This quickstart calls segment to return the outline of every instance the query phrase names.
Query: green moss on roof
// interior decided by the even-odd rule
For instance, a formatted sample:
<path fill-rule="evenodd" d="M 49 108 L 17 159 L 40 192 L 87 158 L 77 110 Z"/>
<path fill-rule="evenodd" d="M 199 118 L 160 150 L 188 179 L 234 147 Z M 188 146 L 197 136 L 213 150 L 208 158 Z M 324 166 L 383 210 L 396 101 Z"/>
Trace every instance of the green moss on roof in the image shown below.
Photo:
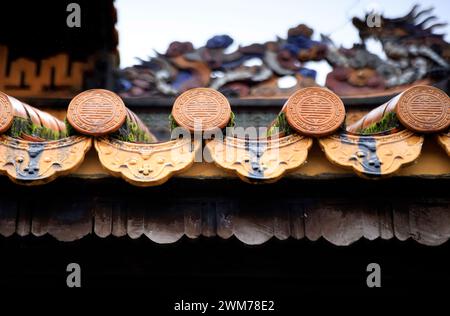
<path fill-rule="evenodd" d="M 171 131 L 178 127 L 179 126 L 177 122 L 175 120 L 172 114 L 170 114 L 168 118 L 169 120 L 169 127 L 170 131 Z"/>
<path fill-rule="evenodd" d="M 67 137 L 67 131 L 59 132 L 60 131 L 55 131 L 44 126 L 37 125 L 32 122 L 31 119 L 27 119 L 20 117 L 14 117 L 12 125 L 6 133 L 6 135 L 16 138 L 20 138 L 24 135 L 28 135 L 44 139 L 45 140 L 57 140 L 62 138 Z"/>
<path fill-rule="evenodd" d="M 364 135 L 368 135 L 373 134 L 385 132 L 398 127 L 400 126 L 400 123 L 395 113 L 394 112 L 390 112 L 385 115 L 380 121 L 376 122 L 365 128 L 360 130 L 359 133 Z"/>
<path fill-rule="evenodd" d="M 293 133 L 293 131 L 291 127 L 287 121 L 286 115 L 284 112 L 280 112 L 282 113 L 279 113 L 273 125 L 269 128 L 267 132 L 267 136 L 273 136 L 278 130 L 278 133 L 283 133 L 287 136 Z"/>
<path fill-rule="evenodd" d="M 66 135 L 69 136 L 70 136 L 78 134 L 78 133 L 70 124 L 67 119 L 67 117 L 64 121 L 66 128 Z"/>
<path fill-rule="evenodd" d="M 156 141 L 145 131 L 140 129 L 137 123 L 134 122 L 127 118 L 126 122 L 115 132 L 111 134 L 111 136 L 122 141 L 140 143 L 150 143 Z"/>

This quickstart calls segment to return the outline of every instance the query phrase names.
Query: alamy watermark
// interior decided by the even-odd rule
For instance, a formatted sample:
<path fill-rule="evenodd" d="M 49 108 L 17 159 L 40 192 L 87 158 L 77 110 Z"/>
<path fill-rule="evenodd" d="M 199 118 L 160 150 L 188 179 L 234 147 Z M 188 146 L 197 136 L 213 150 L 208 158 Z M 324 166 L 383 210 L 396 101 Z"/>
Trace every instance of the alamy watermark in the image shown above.
<path fill-rule="evenodd" d="M 371 13 L 367 15 L 366 22 L 367 26 L 371 28 L 377 27 L 381 27 L 381 15 L 378 13 Z"/>
<path fill-rule="evenodd" d="M 81 286 L 81 268 L 79 264 L 77 263 L 69 263 L 66 268 L 66 272 L 70 272 L 69 273 L 66 278 L 66 283 L 67 287 L 72 288 L 80 288 Z"/>
<path fill-rule="evenodd" d="M 66 20 L 66 25 L 70 28 L 80 28 L 81 26 L 81 8 L 79 4 L 77 3 L 69 3 L 66 8 L 66 12 L 70 12 L 67 17 Z"/>
<path fill-rule="evenodd" d="M 378 28 L 382 26 L 381 15 L 381 10 L 382 10 L 379 4 L 375 2 L 371 2 L 367 7 L 365 12 L 369 12 L 366 17 L 366 25 L 371 28 L 377 27 Z"/>
<path fill-rule="evenodd" d="M 381 287 L 381 268 L 379 264 L 377 263 L 369 263 L 365 271 L 370 272 L 366 279 L 366 283 L 369 288 L 377 288 Z"/>

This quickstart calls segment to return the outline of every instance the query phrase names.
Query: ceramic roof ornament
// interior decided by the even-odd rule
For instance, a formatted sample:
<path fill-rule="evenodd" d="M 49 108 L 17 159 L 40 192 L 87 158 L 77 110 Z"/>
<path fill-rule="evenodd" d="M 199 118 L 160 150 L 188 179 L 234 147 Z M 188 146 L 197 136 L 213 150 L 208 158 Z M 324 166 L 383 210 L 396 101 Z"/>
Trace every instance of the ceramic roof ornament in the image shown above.
<path fill-rule="evenodd" d="M 390 129 L 398 128 L 401 125 L 415 132 L 422 133 L 433 133 L 445 131 L 450 127 L 450 100 L 446 93 L 439 89 L 431 86 L 415 86 L 408 89 L 384 104 L 371 111 L 357 122 L 347 127 L 347 131 L 354 133 L 370 134 L 377 133 L 386 132 Z"/>
<path fill-rule="evenodd" d="M 415 161 L 421 153 L 424 137 L 420 134 L 429 133 L 437 133 L 447 131 L 450 126 L 450 100 L 444 92 L 431 86 L 413 86 L 384 104 L 373 110 L 356 122 L 340 132 L 320 140 L 320 144 L 331 162 L 346 167 L 351 168 L 358 174 L 364 177 L 377 178 L 393 175 L 399 168 Z M 437 136 L 442 145 L 446 149 L 446 133 Z"/>
<path fill-rule="evenodd" d="M 319 139 L 320 144 L 328 159 L 333 163 L 339 166 L 352 169 L 357 174 L 362 177 L 372 179 L 379 179 L 383 177 L 390 176 L 399 170 L 400 167 L 409 165 L 415 161 L 421 153 L 424 137 L 406 129 L 401 131 L 389 134 L 363 135 L 350 133 L 343 130 L 338 133 Z"/>
<path fill-rule="evenodd" d="M 102 89 L 93 89 L 82 92 L 73 98 L 70 103 L 67 112 L 67 120 L 72 127 L 79 133 L 92 136 L 101 136 L 108 135 L 119 140 L 130 142 L 143 143 L 148 143 L 156 141 L 154 137 L 146 126 L 137 115 L 127 108 L 120 97 L 113 92 Z"/>
<path fill-rule="evenodd" d="M 161 184 L 168 180 L 172 175 L 187 169 L 193 164 L 195 152 L 199 147 L 195 141 L 193 146 L 189 139 L 181 139 L 160 143 L 155 143 L 156 139 L 138 116 L 127 108 L 120 97 L 111 91 L 100 89 L 93 89 L 81 93 L 71 100 L 67 113 L 67 120 L 73 130 L 77 133 L 94 136 L 95 147 L 102 165 L 111 175 L 122 178 L 133 185 L 142 186 L 152 186 Z"/>
<path fill-rule="evenodd" d="M 450 58 L 449 52 L 450 48 L 450 44 L 445 41 L 443 34 L 439 34 L 434 32 L 437 28 L 445 26 L 447 23 L 427 23 L 431 21 L 436 20 L 436 16 L 432 15 L 433 8 L 423 10 L 419 10 L 419 5 L 414 5 L 410 12 L 402 17 L 391 19 L 380 15 L 380 27 L 369 27 L 366 22 L 368 13 L 363 21 L 355 17 L 352 21 L 355 27 L 358 29 L 360 37 L 363 42 L 370 38 L 373 38 L 380 41 L 387 56 L 393 60 L 400 60 L 404 57 L 412 66 L 419 58 L 425 58 L 428 63 L 427 70 L 442 71 L 441 75 L 448 74 Z"/>
<path fill-rule="evenodd" d="M 316 85 L 314 80 L 315 72 L 302 66 L 302 62 L 321 60 L 325 57 L 326 46 L 322 43 L 311 39 L 313 30 L 302 24 L 289 30 L 286 38 L 278 38 L 274 41 L 241 47 L 229 53 L 225 51 L 233 43 L 233 39 L 228 35 L 219 35 L 211 37 L 204 46 L 195 49 L 190 42 L 174 42 L 170 44 L 165 54 L 160 54 L 146 61 L 142 60 L 140 65 L 128 68 L 121 72 L 121 78 L 118 86 L 121 96 L 131 97 L 160 95 L 176 95 L 194 88 L 207 87 L 215 89 L 229 96 L 247 97 L 252 96 L 285 96 L 291 94 L 292 90 L 280 88 L 277 81 L 280 77 L 288 75 L 294 77 L 298 82 L 294 89 Z M 246 64 L 249 60 L 253 60 L 252 64 Z"/>
<path fill-rule="evenodd" d="M 450 44 L 445 41 L 442 34 L 434 33 L 435 29 L 446 24 L 440 23 L 427 23 L 437 18 L 431 14 L 432 9 L 422 10 L 416 4 L 408 14 L 402 17 L 391 19 L 379 15 L 380 26 L 370 27 L 366 22 L 369 17 L 368 13 L 364 19 L 352 18 L 353 25 L 358 29 L 362 44 L 356 44 L 350 49 L 339 48 L 327 37 L 322 37 L 328 46 L 327 59 L 334 69 L 327 77 L 326 86 L 342 96 L 368 96 L 372 94 L 392 94 L 400 92 L 412 85 L 423 84 L 430 84 L 448 78 L 450 70 Z M 382 59 L 366 50 L 365 41 L 370 38 L 380 42 L 387 59 Z"/>
<path fill-rule="evenodd" d="M 280 137 L 249 139 L 227 136 L 223 140 L 213 139 L 207 142 L 206 147 L 216 165 L 230 172 L 234 173 L 245 182 L 254 183 L 272 183 L 282 178 L 285 174 L 298 168 L 306 162 L 308 151 L 312 144 L 312 139 L 295 133 L 287 136 Z"/>
<path fill-rule="evenodd" d="M 175 57 L 177 57 L 190 52 L 194 51 L 193 43 L 189 42 L 183 42 L 175 41 L 171 43 L 170 43 L 165 55 L 170 58 Z"/>
<path fill-rule="evenodd" d="M 274 128 L 278 128 L 279 131 L 285 135 L 295 132 L 305 136 L 320 137 L 332 134 L 336 131 L 343 125 L 345 118 L 345 108 L 341 99 L 331 91 L 325 88 L 313 87 L 298 90 L 289 97 L 278 116 L 271 125 L 268 131 L 268 136 L 273 136 Z"/>
<path fill-rule="evenodd" d="M 38 142 L 49 140 L 55 140 L 63 138 L 67 136 L 67 132 L 65 123 L 47 113 L 32 107 L 12 97 L 0 92 L 0 133 L 5 133 L 9 136 L 26 140 Z"/>
<path fill-rule="evenodd" d="M 190 132 L 201 131 L 205 132 L 223 128 L 234 125 L 233 116 L 230 105 L 226 97 L 216 90 L 208 88 L 197 88 L 186 91 L 175 100 L 170 118 L 172 127 L 173 128 L 180 126 L 186 129 Z"/>
<path fill-rule="evenodd" d="M 299 88 L 316 86 L 314 69 L 307 69 L 303 63 L 325 60 L 334 68 L 327 76 L 326 86 L 340 96 L 353 97 L 366 97 L 389 96 L 401 92 L 412 85 L 423 84 L 432 84 L 448 78 L 450 69 L 450 47 L 441 34 L 435 33 L 435 29 L 445 24 L 435 23 L 428 26 L 433 19 L 432 10 L 419 10 L 417 5 L 406 16 L 392 19 L 380 15 L 380 27 L 369 27 L 366 22 L 368 15 L 363 19 L 353 18 L 353 25 L 358 29 L 361 41 L 350 48 L 344 48 L 334 43 L 329 36 L 324 35 L 318 40 L 313 38 L 313 29 L 301 24 L 288 30 L 286 37 L 278 37 L 274 40 L 240 47 L 231 52 L 226 52 L 234 40 L 227 34 L 211 37 L 204 46 L 196 48 L 189 42 L 172 42 L 164 55 L 160 54 L 124 71 L 118 85 L 121 95 L 129 97 L 177 95 L 192 88 L 201 87 L 208 87 L 216 89 L 229 97 L 287 97 Z M 366 49 L 366 41 L 370 37 L 380 42 L 387 59 L 372 53 Z M 277 80 L 284 76 L 293 76 L 298 82 L 292 89 L 281 88 Z"/>
<path fill-rule="evenodd" d="M 207 143 L 207 147 L 215 163 L 224 169 L 235 172 L 244 181 L 255 183 L 263 182 L 268 183 L 276 181 L 282 177 L 286 172 L 297 169 L 306 162 L 308 151 L 312 144 L 312 137 L 322 137 L 334 133 L 342 126 L 345 119 L 345 109 L 341 99 L 329 90 L 324 88 L 311 87 L 298 90 L 289 97 L 280 113 L 269 128 L 267 137 L 253 138 L 242 138 L 226 136 L 223 141 L 216 139 L 211 140 Z"/>
<path fill-rule="evenodd" d="M 72 172 L 83 162 L 84 156 L 91 146 L 91 138 L 76 135 L 72 135 L 64 122 L 45 112 L 36 109 L 18 100 L 0 92 L 0 173 L 6 175 L 16 183 L 26 185 L 34 185 L 47 183 L 62 175 Z"/>
<path fill-rule="evenodd" d="M 386 80 L 382 74 L 391 74 L 396 73 L 396 67 L 384 61 L 376 55 L 371 53 L 362 45 L 357 44 L 349 49 L 338 47 L 327 37 L 322 35 L 324 41 L 328 46 L 327 55 L 326 59 L 334 69 L 327 74 L 325 86 L 341 96 L 369 95 L 376 93 L 384 93 L 387 87 Z"/>
<path fill-rule="evenodd" d="M 200 142 L 195 141 L 193 142 L 189 139 L 179 139 L 158 143 L 152 143 L 148 144 L 124 142 L 114 138 L 108 137 L 99 137 L 95 139 L 95 147 L 98 153 L 100 162 L 108 173 L 116 177 L 120 177 L 126 181 L 134 185 L 144 187 L 154 186 L 163 184 L 174 175 L 190 168 L 194 164 L 195 153 L 200 149 Z"/>

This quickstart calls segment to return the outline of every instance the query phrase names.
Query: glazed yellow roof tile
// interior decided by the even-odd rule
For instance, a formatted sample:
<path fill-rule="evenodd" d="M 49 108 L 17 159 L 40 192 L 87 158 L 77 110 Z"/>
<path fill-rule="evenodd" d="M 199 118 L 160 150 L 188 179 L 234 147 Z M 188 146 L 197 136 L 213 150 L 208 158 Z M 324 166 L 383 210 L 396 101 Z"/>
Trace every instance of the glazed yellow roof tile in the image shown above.
<path fill-rule="evenodd" d="M 300 124 L 306 124 L 310 118 L 320 122 L 310 127 L 314 132 L 303 135 L 293 131 L 288 134 L 254 139 L 234 137 L 208 139 L 202 144 L 192 136 L 158 143 L 139 142 L 139 138 L 151 134 L 134 113 L 128 110 L 118 96 L 105 90 L 98 90 L 97 94 L 116 100 L 111 106 L 102 98 L 84 98 L 75 111 L 68 112 L 69 121 L 83 122 L 87 118 L 93 125 L 93 132 L 85 126 L 85 134 L 48 141 L 36 141 L 0 135 L 0 173 L 7 176 L 16 183 L 30 185 L 45 184 L 60 176 L 87 178 L 119 177 L 136 186 L 152 186 L 161 185 L 173 176 L 204 179 L 227 178 L 237 177 L 249 183 L 272 183 L 284 177 L 299 179 L 308 178 L 338 178 L 356 175 L 369 179 L 377 179 L 391 176 L 445 178 L 450 177 L 450 135 L 448 131 L 440 133 L 441 126 L 448 126 L 450 121 L 448 96 L 436 88 L 422 86 L 408 89 L 406 93 L 394 99 L 414 124 L 419 124 L 423 117 L 413 118 L 418 103 L 408 103 L 410 99 L 416 97 L 426 106 L 428 101 L 432 103 L 433 119 L 439 122 L 437 130 L 433 133 L 433 124 L 429 122 L 427 133 L 423 134 L 407 128 L 398 126 L 387 133 L 361 134 L 334 127 L 332 135 L 323 136 L 330 128 L 326 121 L 334 119 L 327 115 L 315 115 L 311 106 L 306 111 L 310 117 Z M 194 102 L 203 102 L 194 98 L 188 104 L 189 118 L 194 120 L 198 117 L 207 120 L 211 117 L 215 121 L 214 112 L 208 112 L 205 117 Z M 313 98 L 337 97 L 329 93 L 317 94 L 320 88 L 304 89 L 301 95 Z M 1 100 L 0 114 L 6 119 L 11 119 L 12 113 L 7 98 Z M 99 137 L 95 123 L 107 122 L 111 127 L 111 133 Z M 115 119 L 116 108 L 130 116 L 125 122 Z M 380 107 L 365 116 L 371 120 L 380 115 Z M 325 102 L 329 108 L 337 103 L 314 99 L 307 102 Z M 432 93 L 439 93 L 438 107 Z M 296 115 L 302 111 L 292 111 L 286 114 Z M 131 140 L 120 140 L 129 134 Z M 218 105 L 217 112 L 224 115 Z M 385 109 L 393 104 L 388 102 Z M 1 112 L 2 107 L 8 111 Z"/>

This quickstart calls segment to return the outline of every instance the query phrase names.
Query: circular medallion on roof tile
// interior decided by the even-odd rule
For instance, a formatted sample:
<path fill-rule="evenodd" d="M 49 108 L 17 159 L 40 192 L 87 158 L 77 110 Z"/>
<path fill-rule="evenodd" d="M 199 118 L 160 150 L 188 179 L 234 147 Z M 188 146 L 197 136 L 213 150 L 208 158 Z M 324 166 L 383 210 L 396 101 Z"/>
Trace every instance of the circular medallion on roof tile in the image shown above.
<path fill-rule="evenodd" d="M 316 87 L 311 87 L 299 90 L 289 97 L 285 106 L 287 120 L 290 126 L 298 132 L 305 135 L 318 137 L 328 135 L 334 132 L 343 124 L 345 117 L 345 109 L 342 101 L 337 95 L 327 89 Z"/>
<path fill-rule="evenodd" d="M 231 114 L 231 108 L 229 103 L 225 96 L 215 90 L 207 88 L 195 88 L 182 93 L 176 100 L 173 107 L 172 115 L 175 120 L 180 126 L 185 128 L 192 132 L 201 130 L 204 131 L 211 130 L 215 128 L 224 128 L 230 120 Z"/>
<path fill-rule="evenodd" d="M 11 126 L 13 122 L 14 116 L 13 108 L 11 104 L 7 95 L 1 92 L 0 93 L 0 133 L 2 133 L 8 130 Z"/>
<path fill-rule="evenodd" d="M 397 115 L 401 123 L 411 130 L 418 132 L 437 132 L 447 129 L 450 125 L 450 99 L 444 92 L 436 88 L 429 86 L 416 86 L 409 89 L 402 94 L 398 101 L 396 109 Z"/>
<path fill-rule="evenodd" d="M 78 131 L 85 134 L 96 136 L 104 135 L 118 130 L 124 123 L 126 119 L 126 108 L 121 98 L 111 91 L 100 89 L 92 89 L 81 93 L 74 98 L 73 98 L 68 107 L 67 118 L 70 124 Z"/>

